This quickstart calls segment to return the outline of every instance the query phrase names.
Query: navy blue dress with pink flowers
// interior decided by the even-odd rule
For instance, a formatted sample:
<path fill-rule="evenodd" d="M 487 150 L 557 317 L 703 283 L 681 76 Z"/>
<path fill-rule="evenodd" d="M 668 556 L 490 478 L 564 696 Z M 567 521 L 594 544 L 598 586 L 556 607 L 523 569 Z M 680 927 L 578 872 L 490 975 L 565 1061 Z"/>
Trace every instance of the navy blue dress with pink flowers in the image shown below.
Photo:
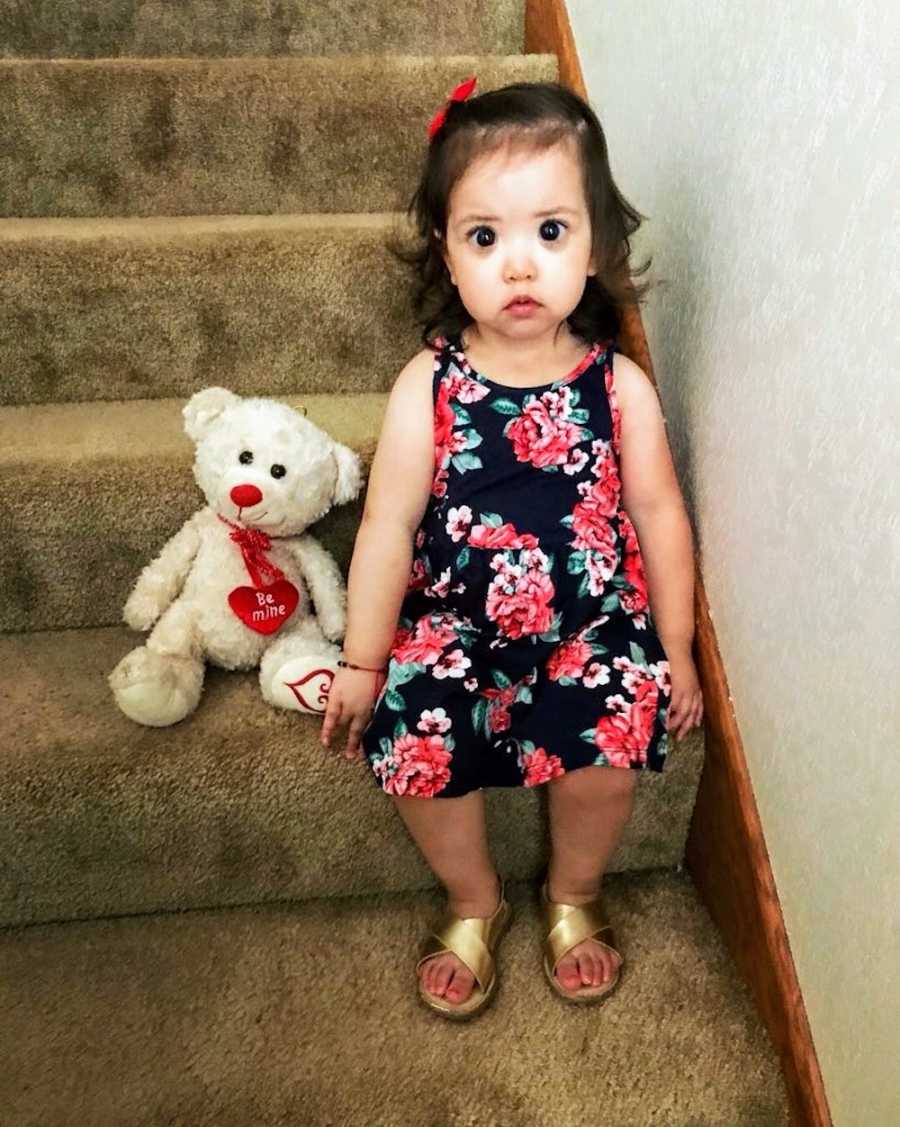
<path fill-rule="evenodd" d="M 613 377 L 614 341 L 594 345 L 570 375 L 540 387 L 518 388 L 496 383 L 470 368 L 458 338 L 437 340 L 433 375 L 435 466 L 431 497 L 416 537 L 412 571 L 391 652 L 387 679 L 361 741 L 377 782 L 388 794 L 451 798 L 487 786 L 532 786 L 587 765 L 662 770 L 667 750 L 666 720 L 670 694 L 669 666 L 652 622 L 637 534 L 620 502 L 619 454 L 620 422 Z"/>

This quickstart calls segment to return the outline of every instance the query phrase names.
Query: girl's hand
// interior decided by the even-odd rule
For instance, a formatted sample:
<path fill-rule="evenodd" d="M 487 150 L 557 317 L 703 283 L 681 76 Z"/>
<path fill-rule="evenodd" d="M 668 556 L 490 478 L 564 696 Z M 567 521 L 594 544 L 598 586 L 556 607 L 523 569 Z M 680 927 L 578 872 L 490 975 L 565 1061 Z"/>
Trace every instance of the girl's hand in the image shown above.
<path fill-rule="evenodd" d="M 691 728 L 700 725 L 703 717 L 703 699 L 696 667 L 689 652 L 669 657 L 669 666 L 671 685 L 671 693 L 667 721 L 667 731 L 674 731 L 674 740 L 679 741 L 687 735 Z"/>
<path fill-rule="evenodd" d="M 360 747 L 360 738 L 371 717 L 375 701 L 385 680 L 385 674 L 341 668 L 337 672 L 330 689 L 321 736 L 322 745 L 328 747 L 335 728 L 348 725 L 347 742 L 342 756 L 349 760 L 365 758 Z"/>

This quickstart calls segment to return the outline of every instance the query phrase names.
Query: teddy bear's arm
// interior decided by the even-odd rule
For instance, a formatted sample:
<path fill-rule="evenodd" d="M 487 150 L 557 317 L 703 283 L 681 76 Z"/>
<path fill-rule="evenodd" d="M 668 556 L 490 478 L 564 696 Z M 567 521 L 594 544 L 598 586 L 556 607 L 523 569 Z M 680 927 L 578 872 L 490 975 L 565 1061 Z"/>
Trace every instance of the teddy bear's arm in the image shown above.
<path fill-rule="evenodd" d="M 166 544 L 156 559 L 143 569 L 124 607 L 124 619 L 131 629 L 147 631 L 180 593 L 200 546 L 200 534 L 196 513 Z"/>
<path fill-rule="evenodd" d="M 340 569 L 330 553 L 313 537 L 307 534 L 290 544 L 291 550 L 305 578 L 321 629 L 330 641 L 337 641 L 343 637 L 346 625 L 346 589 Z"/>

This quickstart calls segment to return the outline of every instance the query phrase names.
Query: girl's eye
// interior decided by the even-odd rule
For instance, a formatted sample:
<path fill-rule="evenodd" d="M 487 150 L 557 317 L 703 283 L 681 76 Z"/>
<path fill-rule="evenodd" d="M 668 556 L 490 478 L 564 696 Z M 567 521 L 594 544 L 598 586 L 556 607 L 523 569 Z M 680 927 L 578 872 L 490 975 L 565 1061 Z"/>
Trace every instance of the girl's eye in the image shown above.
<path fill-rule="evenodd" d="M 541 224 L 540 231 L 541 238 L 546 241 L 555 241 L 559 239 L 565 226 L 560 221 L 553 219 L 548 219 Z"/>
<path fill-rule="evenodd" d="M 470 238 L 474 235 L 477 247 L 486 248 L 492 246 L 496 239 L 495 231 L 491 228 L 486 226 L 479 226 L 470 231 L 468 237 Z"/>
<path fill-rule="evenodd" d="M 253 453 L 247 450 L 243 450 L 239 455 L 239 462 L 244 465 L 252 464 L 253 460 Z"/>
<path fill-rule="evenodd" d="M 271 476 L 276 479 L 283 478 L 287 473 L 285 466 L 280 464 L 273 464 L 270 469 Z"/>

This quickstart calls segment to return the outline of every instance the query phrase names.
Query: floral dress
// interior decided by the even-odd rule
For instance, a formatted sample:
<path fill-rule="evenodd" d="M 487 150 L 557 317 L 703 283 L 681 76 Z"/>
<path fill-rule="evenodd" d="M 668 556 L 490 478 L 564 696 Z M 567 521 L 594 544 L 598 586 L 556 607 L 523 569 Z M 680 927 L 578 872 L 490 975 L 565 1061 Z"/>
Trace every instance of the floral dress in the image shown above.
<path fill-rule="evenodd" d="M 666 720 L 670 694 L 669 667 L 651 617 L 640 550 L 633 525 L 620 504 L 619 452 L 620 422 L 613 379 L 614 341 L 595 344 L 574 371 L 550 384 L 529 388 L 509 387 L 486 378 L 470 367 L 458 338 L 437 340 L 433 378 L 435 467 L 430 500 L 416 536 L 412 570 L 390 656 L 387 678 L 361 742 L 378 785 L 393 796 L 454 797 L 487 786 L 534 786 L 578 768 L 593 765 L 662 771 L 667 749 Z"/>

